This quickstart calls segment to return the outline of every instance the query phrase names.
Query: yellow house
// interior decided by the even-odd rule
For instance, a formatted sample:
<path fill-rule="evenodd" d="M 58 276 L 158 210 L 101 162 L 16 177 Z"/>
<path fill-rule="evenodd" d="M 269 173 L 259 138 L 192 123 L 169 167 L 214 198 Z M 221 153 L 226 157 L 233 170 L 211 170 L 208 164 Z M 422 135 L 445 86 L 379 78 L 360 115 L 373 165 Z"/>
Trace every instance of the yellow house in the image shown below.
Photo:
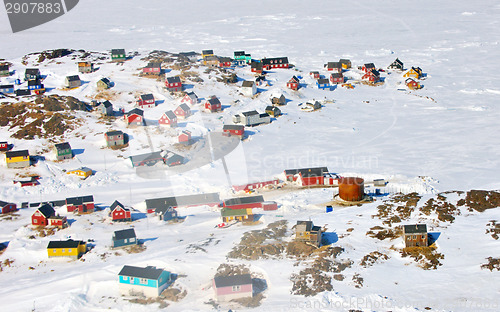
<path fill-rule="evenodd" d="M 422 76 L 422 70 L 418 67 L 412 67 L 411 69 L 406 72 L 403 76 L 403 77 L 407 78 L 411 78 L 420 79 Z"/>
<path fill-rule="evenodd" d="M 67 257 L 77 259 L 86 252 L 86 243 L 82 241 L 75 241 L 70 239 L 65 241 L 50 241 L 47 247 L 48 256 L 49 258 L 54 257 Z"/>
<path fill-rule="evenodd" d="M 73 174 L 78 176 L 84 179 L 92 175 L 92 170 L 89 168 L 85 167 L 81 167 L 81 168 L 74 170 L 68 171 L 67 174 Z"/>
<path fill-rule="evenodd" d="M 6 152 L 5 156 L 8 169 L 9 168 L 23 168 L 28 167 L 30 166 L 30 162 L 29 151 L 27 150 L 22 150 L 18 151 L 10 151 Z"/>
<path fill-rule="evenodd" d="M 214 56 L 214 54 L 213 50 L 202 50 L 202 58 L 204 59 L 209 56 Z"/>

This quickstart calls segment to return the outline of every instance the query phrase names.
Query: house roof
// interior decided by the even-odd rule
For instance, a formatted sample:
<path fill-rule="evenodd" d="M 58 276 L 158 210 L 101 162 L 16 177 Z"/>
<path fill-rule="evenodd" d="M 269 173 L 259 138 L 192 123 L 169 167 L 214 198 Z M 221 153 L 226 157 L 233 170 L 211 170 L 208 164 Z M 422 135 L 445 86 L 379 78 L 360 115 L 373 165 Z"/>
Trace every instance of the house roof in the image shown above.
<path fill-rule="evenodd" d="M 82 241 L 77 241 L 70 239 L 69 240 L 63 241 L 50 241 L 47 247 L 48 248 L 76 248 L 80 245 L 85 243 Z"/>
<path fill-rule="evenodd" d="M 179 76 L 175 76 L 173 77 L 168 77 L 166 78 L 168 83 L 170 84 L 173 83 L 180 83 L 181 81 Z"/>
<path fill-rule="evenodd" d="M 216 105 L 221 103 L 219 99 L 215 97 L 216 98 L 210 98 L 208 101 L 209 104 L 212 105 Z"/>
<path fill-rule="evenodd" d="M 158 212 L 165 209 L 169 207 L 190 206 L 210 204 L 221 202 L 220 201 L 219 193 L 203 193 L 205 194 L 200 194 L 184 195 L 168 197 L 152 199 L 146 199 L 146 205 L 148 209 L 156 209 Z"/>
<path fill-rule="evenodd" d="M 329 84 L 329 80 L 325 78 L 320 78 L 317 80 L 317 84 Z"/>
<path fill-rule="evenodd" d="M 187 96 L 193 99 L 197 99 L 198 98 L 196 94 L 193 92 L 190 92 L 186 93 Z"/>
<path fill-rule="evenodd" d="M 221 211 L 221 215 L 222 217 L 239 216 L 244 216 L 249 215 L 249 214 L 246 208 L 244 209 L 238 209 L 222 208 Z"/>
<path fill-rule="evenodd" d="M 380 76 L 380 75 L 379 71 L 378 71 L 374 69 L 373 69 L 369 72 L 373 74 L 372 75 L 376 76 Z"/>
<path fill-rule="evenodd" d="M 294 82 L 299 83 L 299 79 L 295 76 L 291 77 L 293 78 L 290 78 L 289 82 Z"/>
<path fill-rule="evenodd" d="M 342 67 L 342 63 L 340 62 L 328 62 L 327 64 L 327 68 L 340 68 Z"/>
<path fill-rule="evenodd" d="M 58 150 L 62 150 L 71 149 L 71 147 L 69 143 L 67 142 L 63 142 L 65 143 L 61 143 L 55 144 L 55 148 Z"/>
<path fill-rule="evenodd" d="M 143 116 L 143 110 L 136 108 L 133 109 L 127 113 L 127 116 L 130 116 L 136 114 L 140 116 Z"/>
<path fill-rule="evenodd" d="M 258 115 L 259 113 L 255 110 L 251 111 L 243 112 L 241 114 L 245 116 L 247 116 Z"/>
<path fill-rule="evenodd" d="M 209 54 L 213 54 L 214 53 L 213 50 L 202 50 L 202 54 L 206 55 Z"/>
<path fill-rule="evenodd" d="M 293 169 L 289 169 L 285 170 L 285 175 L 295 175 L 300 173 L 303 177 L 307 177 L 322 176 L 324 174 L 329 172 L 327 167 L 317 167 L 313 168 L 309 168 Z"/>
<path fill-rule="evenodd" d="M 80 81 L 80 77 L 77 75 L 72 75 L 70 76 L 66 76 L 66 80 L 69 81 Z"/>
<path fill-rule="evenodd" d="M 3 207 L 11 203 L 5 202 L 0 200 L 0 207 Z"/>
<path fill-rule="evenodd" d="M 340 73 L 332 73 L 331 76 L 333 78 L 343 78 L 343 75 Z"/>
<path fill-rule="evenodd" d="M 124 265 L 118 275 L 125 276 L 143 278 L 154 280 L 158 280 L 161 275 L 164 271 L 153 266 L 148 266 L 144 268 L 126 265 Z"/>
<path fill-rule="evenodd" d="M 9 88 L 14 88 L 14 85 L 0 85 L 0 89 L 5 89 L 6 88 L 11 89 Z"/>
<path fill-rule="evenodd" d="M 282 112 L 281 111 L 278 107 L 269 105 L 269 107 L 268 105 L 265 109 L 266 113 L 268 111 L 273 111 L 274 113 L 278 112 Z"/>
<path fill-rule="evenodd" d="M 134 155 L 129 157 L 133 163 L 147 161 L 145 160 L 164 159 L 162 152 L 150 152 L 152 153 L 147 153 L 138 155 Z"/>
<path fill-rule="evenodd" d="M 119 207 L 124 210 L 127 211 L 131 210 L 129 209 L 124 207 L 124 205 L 119 202 L 120 201 L 115 200 L 110 207 L 111 212 L 112 211 L 116 208 Z"/>
<path fill-rule="evenodd" d="M 401 61 L 397 58 L 396 59 L 393 63 L 390 64 L 393 65 L 399 65 L 403 66 L 403 62 Z"/>
<path fill-rule="evenodd" d="M 225 63 L 233 61 L 230 59 L 232 58 L 226 57 L 219 57 L 219 62 L 221 63 Z"/>
<path fill-rule="evenodd" d="M 9 65 L 5 64 L 1 64 L 3 65 L 0 65 L 0 70 L 4 71 L 5 70 L 9 70 Z"/>
<path fill-rule="evenodd" d="M 170 111 L 167 111 L 163 114 L 170 120 L 175 120 L 177 117 L 173 111 L 169 110 Z"/>
<path fill-rule="evenodd" d="M 105 134 L 107 137 L 119 135 L 123 135 L 123 132 L 119 130 L 117 130 L 113 131 L 106 132 L 106 134 Z"/>
<path fill-rule="evenodd" d="M 111 54 L 125 54 L 125 49 L 112 49 L 111 52 Z"/>
<path fill-rule="evenodd" d="M 248 87 L 252 88 L 254 86 L 255 82 L 253 81 L 245 81 L 242 83 L 242 87 Z"/>
<path fill-rule="evenodd" d="M 17 89 L 16 91 L 15 89 L 15 94 L 18 96 L 31 95 L 31 90 L 27 89 Z"/>
<path fill-rule="evenodd" d="M 264 65 L 260 62 L 252 62 L 251 64 L 251 68 L 260 69 L 262 70 L 263 66 Z"/>
<path fill-rule="evenodd" d="M 193 51 L 189 51 L 191 52 L 180 52 L 179 54 L 186 57 L 192 56 L 196 56 L 199 54 Z"/>
<path fill-rule="evenodd" d="M 94 200 L 93 195 L 88 195 L 86 196 L 82 196 L 66 198 L 66 204 L 75 205 L 80 205 L 84 203 L 90 203 L 94 202 Z"/>
<path fill-rule="evenodd" d="M 180 160 L 181 164 L 184 160 L 184 157 L 180 155 L 173 153 L 171 154 L 173 155 L 166 155 L 166 161 L 167 165 L 169 165 L 173 163 L 179 162 Z"/>
<path fill-rule="evenodd" d="M 422 233 L 427 233 L 427 225 L 425 224 L 415 224 L 411 225 L 404 225 L 404 232 L 405 234 Z"/>
<path fill-rule="evenodd" d="M 47 218 L 55 214 L 55 211 L 51 205 L 47 204 L 44 204 L 37 209 L 45 218 Z"/>
<path fill-rule="evenodd" d="M 109 79 L 104 77 L 105 78 L 101 78 L 99 81 L 101 81 L 107 85 L 111 85 L 109 84 L 111 83 Z"/>
<path fill-rule="evenodd" d="M 73 170 L 69 171 L 71 172 L 80 171 L 89 172 L 87 171 L 92 171 L 90 168 L 86 167 L 80 167 L 80 168 Z"/>
<path fill-rule="evenodd" d="M 339 63 L 343 64 L 347 64 L 351 62 L 350 61 L 349 59 L 341 59 L 340 58 Z"/>
<path fill-rule="evenodd" d="M 245 54 L 245 52 L 243 51 L 235 51 L 234 54 L 234 56 L 244 56 Z"/>
<path fill-rule="evenodd" d="M 141 97 L 141 100 L 145 101 L 154 100 L 154 98 L 153 94 L 143 94 L 139 97 Z"/>
<path fill-rule="evenodd" d="M 227 206 L 237 205 L 244 204 L 259 203 L 264 202 L 264 199 L 262 195 L 256 195 L 258 196 L 241 197 L 228 199 L 224 201 L 224 205 Z"/>
<path fill-rule="evenodd" d="M 415 80 L 411 78 L 407 78 L 405 81 L 405 84 L 407 84 L 411 82 L 415 82 L 416 84 L 416 81 Z"/>
<path fill-rule="evenodd" d="M 16 157 L 25 156 L 29 156 L 29 151 L 27 150 L 20 150 L 18 151 L 7 151 L 6 153 L 6 157 Z"/>
<path fill-rule="evenodd" d="M 224 125 L 223 128 L 223 130 L 244 130 L 244 126 L 242 125 Z"/>
<path fill-rule="evenodd" d="M 180 108 L 184 111 L 187 112 L 191 111 L 190 110 L 190 109 L 188 105 L 184 103 L 181 104 L 177 107 Z"/>
<path fill-rule="evenodd" d="M 288 58 L 286 57 L 278 57 L 276 58 L 266 58 L 262 59 L 262 64 L 264 65 L 280 63 L 280 64 L 284 64 L 288 63 Z M 279 62 L 280 61 L 282 62 Z"/>
<path fill-rule="evenodd" d="M 28 81 L 28 86 L 37 86 L 42 84 L 40 80 L 36 79 L 38 80 L 32 80 Z"/>
<path fill-rule="evenodd" d="M 136 234 L 133 228 L 129 228 L 131 229 L 126 229 L 122 230 L 114 231 L 113 238 L 113 240 L 121 240 L 131 238 L 136 238 Z"/>
<path fill-rule="evenodd" d="M 40 74 L 40 70 L 37 68 L 28 68 L 25 70 L 25 74 L 32 75 L 38 75 Z"/>
<path fill-rule="evenodd" d="M 107 100 L 100 105 L 103 105 L 105 108 L 112 107 L 112 103 L 108 100 Z"/>
<path fill-rule="evenodd" d="M 149 62 L 145 68 L 161 68 L 161 62 Z"/>
<path fill-rule="evenodd" d="M 364 65 L 364 66 L 366 69 L 375 68 L 375 65 L 372 63 L 367 63 L 365 64 Z"/>
<path fill-rule="evenodd" d="M 217 288 L 235 286 L 252 284 L 252 279 L 250 274 L 243 274 L 241 275 L 226 276 L 222 276 L 214 277 L 215 288 L 216 287 Z"/>

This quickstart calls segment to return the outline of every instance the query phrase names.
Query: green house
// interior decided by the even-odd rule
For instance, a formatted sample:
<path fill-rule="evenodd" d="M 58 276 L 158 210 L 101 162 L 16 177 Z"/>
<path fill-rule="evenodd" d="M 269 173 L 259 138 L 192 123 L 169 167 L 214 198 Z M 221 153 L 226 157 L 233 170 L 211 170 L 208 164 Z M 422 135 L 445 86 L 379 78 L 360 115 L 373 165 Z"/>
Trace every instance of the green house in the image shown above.
<path fill-rule="evenodd" d="M 124 61 L 126 60 L 126 56 L 125 51 L 124 49 L 112 49 L 111 52 L 111 57 L 112 61 L 118 61 L 116 62 Z"/>
<path fill-rule="evenodd" d="M 248 64 L 251 62 L 251 55 L 249 54 L 247 54 L 243 51 L 235 51 L 234 54 L 234 59 L 237 61 L 243 61 Z"/>
<path fill-rule="evenodd" d="M 60 160 L 71 159 L 73 156 L 72 150 L 70 145 L 68 142 L 64 142 L 64 143 L 55 144 L 55 151 L 57 160 Z"/>

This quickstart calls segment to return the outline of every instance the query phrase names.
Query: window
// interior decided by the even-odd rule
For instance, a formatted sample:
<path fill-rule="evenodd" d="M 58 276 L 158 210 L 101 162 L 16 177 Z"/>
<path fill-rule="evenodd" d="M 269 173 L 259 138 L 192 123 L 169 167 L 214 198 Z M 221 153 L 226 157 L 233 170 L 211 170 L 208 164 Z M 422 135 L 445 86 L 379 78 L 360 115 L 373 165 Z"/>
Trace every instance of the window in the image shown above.
<path fill-rule="evenodd" d="M 148 282 L 149 281 L 145 278 L 141 278 L 140 281 L 141 284 L 147 284 Z"/>
<path fill-rule="evenodd" d="M 33 223 L 36 223 L 34 224 L 38 223 L 38 219 L 33 219 Z"/>
<path fill-rule="evenodd" d="M 127 276 L 122 276 L 122 278 L 124 281 L 128 281 L 129 279 L 129 277 Z"/>
<path fill-rule="evenodd" d="M 65 249 L 62 249 L 62 253 L 65 253 Z"/>
<path fill-rule="evenodd" d="M 53 249 L 53 253 L 56 253 L 57 252 L 56 249 Z"/>
<path fill-rule="evenodd" d="M 68 249 L 68 253 L 71 253 L 72 251 L 72 249 Z"/>
<path fill-rule="evenodd" d="M 232 291 L 234 292 L 241 291 L 241 286 L 239 285 L 234 285 L 236 286 L 232 286 Z"/>
<path fill-rule="evenodd" d="M 413 235 L 413 239 L 416 240 L 417 238 L 417 236 L 415 235 Z"/>

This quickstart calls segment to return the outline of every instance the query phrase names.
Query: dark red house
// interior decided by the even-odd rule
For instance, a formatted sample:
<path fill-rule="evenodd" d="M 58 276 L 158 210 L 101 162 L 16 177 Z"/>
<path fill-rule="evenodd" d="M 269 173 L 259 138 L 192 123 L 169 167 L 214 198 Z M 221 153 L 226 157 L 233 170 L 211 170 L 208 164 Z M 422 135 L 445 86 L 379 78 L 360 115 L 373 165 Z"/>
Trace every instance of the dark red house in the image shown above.
<path fill-rule="evenodd" d="M 32 215 L 32 225 L 39 226 L 45 226 L 49 225 L 49 221 L 48 219 L 53 216 L 55 216 L 55 211 L 51 205 L 47 204 L 42 204 Z"/>
<path fill-rule="evenodd" d="M 251 72 L 253 72 L 257 74 L 262 74 L 263 72 L 263 64 L 261 62 L 257 62 L 253 61 L 251 63 Z"/>
<path fill-rule="evenodd" d="M 231 67 L 232 63 L 232 62 L 231 58 L 225 57 L 220 57 L 218 58 L 219 62 L 218 67 L 222 68 L 226 68 Z"/>
<path fill-rule="evenodd" d="M 182 91 L 182 81 L 181 83 L 180 77 L 176 76 L 174 77 L 168 77 L 166 80 L 165 84 L 168 91 L 174 91 L 172 92 Z"/>
<path fill-rule="evenodd" d="M 83 196 L 68 198 L 66 198 L 66 203 L 67 211 L 70 212 L 85 213 L 89 213 L 93 212 L 95 208 L 94 205 L 94 199 L 92 195 L 87 195 L 89 196 Z"/>
<path fill-rule="evenodd" d="M 245 130 L 243 125 L 224 125 L 223 128 L 223 134 L 227 136 L 237 136 L 241 139 L 243 138 L 245 131 Z"/>
<path fill-rule="evenodd" d="M 0 142 L 0 151 L 8 151 L 8 142 Z"/>
<path fill-rule="evenodd" d="M 315 79 L 319 79 L 320 77 L 320 73 L 317 71 L 311 71 L 309 74 Z"/>
<path fill-rule="evenodd" d="M 279 180 L 278 179 L 274 179 L 272 180 L 256 182 L 242 185 L 233 185 L 232 187 L 234 191 L 249 191 L 266 187 L 267 186 L 273 185 L 277 185 L 279 184 Z"/>
<path fill-rule="evenodd" d="M 215 96 L 212 96 L 206 101 L 204 106 L 206 110 L 210 111 L 211 112 L 220 112 L 222 108 L 220 100 Z"/>
<path fill-rule="evenodd" d="M 333 84 L 342 84 L 344 82 L 344 78 L 342 74 L 343 73 L 332 73 L 330 76 L 330 82 Z"/>
<path fill-rule="evenodd" d="M 143 69 L 143 74 L 150 75 L 160 75 L 161 73 L 161 63 L 159 62 L 149 62 Z"/>
<path fill-rule="evenodd" d="M 13 203 L 3 202 L 5 201 L 0 201 L 0 210 L 2 214 L 11 212 L 16 211 L 17 211 L 17 205 Z"/>
<path fill-rule="evenodd" d="M 295 169 L 285 170 L 286 180 L 290 182 L 295 182 L 302 186 L 327 186 L 338 185 L 339 177 L 334 174 L 330 174 L 326 167 L 319 167 L 315 168 L 309 168 Z"/>
<path fill-rule="evenodd" d="M 370 82 L 377 82 L 380 78 L 380 73 L 376 70 L 371 70 L 371 71 L 367 73 L 362 76 L 362 80 Z"/>
<path fill-rule="evenodd" d="M 264 200 L 263 196 L 259 195 L 256 196 L 242 197 L 228 199 L 223 202 L 223 206 L 224 208 L 233 209 L 237 209 L 258 208 L 262 208 L 262 204 Z"/>
<path fill-rule="evenodd" d="M 48 225 L 60 228 L 65 228 L 69 226 L 67 219 L 68 218 L 64 216 L 54 215 L 48 218 Z"/>
<path fill-rule="evenodd" d="M 366 74 L 367 73 L 371 71 L 376 69 L 374 64 L 372 63 L 367 63 L 362 66 L 362 72 L 363 70 Z"/>
<path fill-rule="evenodd" d="M 261 60 L 262 65 L 264 70 L 268 70 L 276 68 L 287 68 L 289 67 L 288 58 L 286 57 L 279 57 L 277 58 L 265 58 Z"/>
<path fill-rule="evenodd" d="M 140 96 L 140 97 L 137 101 L 137 105 L 141 108 L 151 108 L 155 107 L 155 100 L 153 94 L 144 94 Z"/>
<path fill-rule="evenodd" d="M 143 112 L 141 109 L 135 108 L 134 109 L 130 111 L 124 115 L 125 121 L 126 121 L 128 125 L 142 125 L 144 124 L 143 117 Z"/>
<path fill-rule="evenodd" d="M 298 90 L 299 86 L 299 79 L 295 76 L 293 76 L 287 83 L 287 87 L 290 89 L 294 90 Z"/>
<path fill-rule="evenodd" d="M 172 127 L 176 127 L 177 125 L 177 117 L 173 111 L 172 113 L 171 109 L 163 114 L 162 115 L 159 120 L 159 124 L 162 125 L 164 125 Z"/>
<path fill-rule="evenodd" d="M 115 200 L 111 206 L 110 207 L 110 211 L 112 218 L 113 221 L 131 221 L 131 213 L 130 209 L 126 208 L 119 202 Z"/>
<path fill-rule="evenodd" d="M 337 73 L 341 73 L 342 71 L 342 64 L 339 62 L 328 62 L 325 66 L 328 71 L 332 71 Z"/>

